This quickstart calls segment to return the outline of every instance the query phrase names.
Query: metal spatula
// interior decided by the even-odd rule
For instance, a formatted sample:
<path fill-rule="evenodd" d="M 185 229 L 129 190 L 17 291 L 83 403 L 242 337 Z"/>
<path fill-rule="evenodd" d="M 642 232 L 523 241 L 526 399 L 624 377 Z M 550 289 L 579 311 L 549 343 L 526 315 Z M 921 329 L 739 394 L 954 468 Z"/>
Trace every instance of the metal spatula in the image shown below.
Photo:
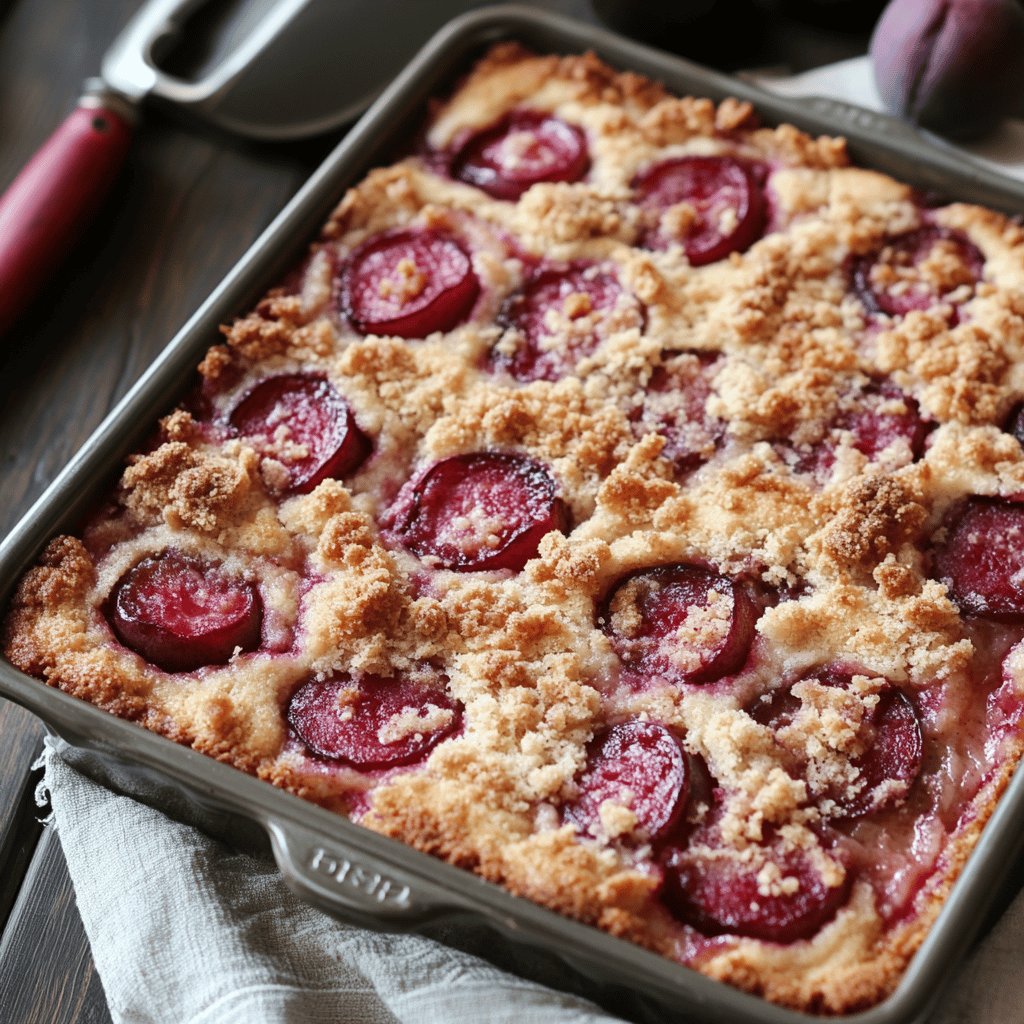
<path fill-rule="evenodd" d="M 140 103 L 162 101 L 233 132 L 263 140 L 287 140 L 326 132 L 354 118 L 434 29 L 454 14 L 476 4 L 471 0 L 256 0 L 227 4 L 222 0 L 149 0 L 124 28 L 103 59 L 101 77 L 89 80 L 76 108 L 40 148 L 0 199 L 0 335 L 4 334 L 37 293 L 104 200 L 126 157 Z M 183 27 L 209 11 L 212 4 L 222 13 L 229 6 L 234 19 L 202 74 L 192 77 L 168 72 L 160 64 Z"/>

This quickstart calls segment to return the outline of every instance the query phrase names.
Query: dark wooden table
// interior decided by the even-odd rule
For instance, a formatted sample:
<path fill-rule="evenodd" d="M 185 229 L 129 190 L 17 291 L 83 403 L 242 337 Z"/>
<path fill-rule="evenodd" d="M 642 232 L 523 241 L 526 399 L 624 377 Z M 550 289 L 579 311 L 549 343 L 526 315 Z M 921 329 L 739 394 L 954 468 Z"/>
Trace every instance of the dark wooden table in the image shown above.
<path fill-rule="evenodd" d="M 284 146 L 245 144 L 147 110 L 115 196 L 45 296 L 0 351 L 0 450 L 3 503 L 0 507 L 0 534 L 5 534 L 327 152 L 332 140 Z M 21 709 L 0 700 L 0 1020 L 7 1024 L 102 1023 L 110 1019 L 81 925 L 57 836 L 37 826 L 30 766 L 38 751 L 43 730 L 39 722 Z M 138 4 L 136 0 L 25 0 L 0 6 L 0 183 L 6 183 L 72 107 L 84 78 L 97 72 L 103 52 Z"/>
<path fill-rule="evenodd" d="M 0 536 L 6 533 L 328 151 L 335 138 L 282 146 L 246 144 L 149 109 L 115 195 L 82 244 L 55 277 L 51 289 L 0 348 L 0 482 Z M 57 836 L 39 826 L 32 794 L 38 777 L 29 769 L 40 748 L 43 726 L 21 709 L 0 700 L 0 1024 L 105 1024 L 110 1018 L 82 928 Z M 4 186 L 75 103 L 83 80 L 98 70 L 103 52 L 139 3 L 133 0 L 0 0 L 0 188 Z M 861 51 L 864 39 L 777 23 L 764 61 L 808 66 Z M 586 0 L 565 0 L 562 9 L 586 10 Z"/>

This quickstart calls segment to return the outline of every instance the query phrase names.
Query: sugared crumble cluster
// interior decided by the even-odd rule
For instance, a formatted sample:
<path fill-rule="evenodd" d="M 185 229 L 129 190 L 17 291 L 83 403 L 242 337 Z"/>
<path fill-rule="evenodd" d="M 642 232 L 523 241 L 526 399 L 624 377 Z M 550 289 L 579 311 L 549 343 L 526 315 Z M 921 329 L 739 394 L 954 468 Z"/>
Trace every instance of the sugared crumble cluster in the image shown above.
<path fill-rule="evenodd" d="M 747 104 L 670 97 L 657 85 L 586 57 L 538 57 L 501 45 L 432 116 L 422 153 L 371 173 L 345 196 L 303 264 L 205 355 L 201 389 L 162 422 L 161 443 L 131 458 L 114 495 L 78 538 L 57 537 L 22 582 L 5 624 L 5 653 L 21 670 L 545 904 L 772 1000 L 806 1010 L 844 1012 L 874 1004 L 896 985 L 1020 756 L 1024 725 L 1024 232 L 1002 216 L 970 205 L 925 206 L 908 186 L 848 164 L 843 141 L 761 126 Z"/>

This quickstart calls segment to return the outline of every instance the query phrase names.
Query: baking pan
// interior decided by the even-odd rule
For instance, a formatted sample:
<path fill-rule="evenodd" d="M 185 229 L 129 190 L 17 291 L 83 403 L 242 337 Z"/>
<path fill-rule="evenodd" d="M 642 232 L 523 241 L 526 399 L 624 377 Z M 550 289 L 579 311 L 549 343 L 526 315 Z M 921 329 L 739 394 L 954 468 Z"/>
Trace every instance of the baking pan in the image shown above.
<path fill-rule="evenodd" d="M 817 1018 L 773 1005 L 586 925 L 572 921 L 236 770 L 33 680 L 0 659 L 0 692 L 45 720 L 65 760 L 117 791 L 129 793 L 244 849 L 271 849 L 287 882 L 298 894 L 329 913 L 363 926 L 388 930 L 412 930 L 487 952 L 488 957 L 531 976 L 571 988 L 638 1022 L 673 1017 L 727 1024 L 796 1024 Z M 459 18 L 436 35 L 364 116 L 163 352 L 0 546 L 0 605 L 50 537 L 75 528 L 113 481 L 125 457 L 185 390 L 195 365 L 217 334 L 218 325 L 245 311 L 301 254 L 347 186 L 412 138 L 428 97 L 444 92 L 486 45 L 511 38 L 539 52 L 571 53 L 591 49 L 611 64 L 661 80 L 675 93 L 750 99 L 766 122 L 788 121 L 812 133 L 846 134 L 856 162 L 883 170 L 928 191 L 998 208 L 1013 214 L 1024 212 L 1024 186 L 930 146 L 912 130 L 888 118 L 828 100 L 779 98 L 753 86 L 623 39 L 611 33 L 531 9 L 500 5 Z M 924 1020 L 954 962 L 975 935 L 1024 839 L 1024 773 L 1018 770 L 937 920 L 894 994 L 871 1010 L 842 1018 L 850 1024 L 910 1024 Z M 552 977 L 551 954 L 571 968 Z"/>

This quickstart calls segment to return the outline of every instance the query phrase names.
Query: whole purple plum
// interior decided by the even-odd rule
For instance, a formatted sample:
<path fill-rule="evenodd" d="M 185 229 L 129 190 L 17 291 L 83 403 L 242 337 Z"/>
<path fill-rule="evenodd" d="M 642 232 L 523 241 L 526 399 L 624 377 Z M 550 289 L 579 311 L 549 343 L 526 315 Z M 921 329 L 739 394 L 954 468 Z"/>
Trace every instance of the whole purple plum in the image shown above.
<path fill-rule="evenodd" d="M 978 137 L 992 128 L 1000 119 L 1018 108 L 1024 92 L 1024 10 L 1016 0 L 892 0 L 881 16 L 871 40 L 870 49 L 876 82 L 885 105 L 892 111 L 938 133 L 960 139 Z"/>

